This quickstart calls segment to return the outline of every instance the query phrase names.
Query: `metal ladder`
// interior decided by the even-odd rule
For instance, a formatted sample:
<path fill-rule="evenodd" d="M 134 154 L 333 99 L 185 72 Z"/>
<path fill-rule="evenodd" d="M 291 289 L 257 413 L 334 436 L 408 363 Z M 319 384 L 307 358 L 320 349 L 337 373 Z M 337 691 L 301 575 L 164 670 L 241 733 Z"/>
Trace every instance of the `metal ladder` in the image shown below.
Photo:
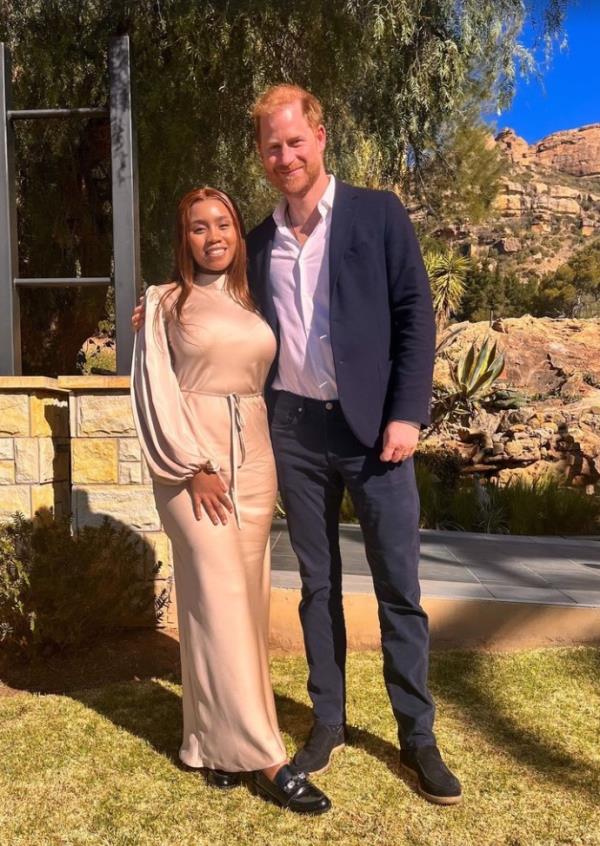
<path fill-rule="evenodd" d="M 133 348 L 133 336 L 130 319 L 141 285 L 139 233 L 139 215 L 136 147 L 131 94 L 131 55 L 128 35 L 112 38 L 109 45 L 110 108 L 74 108 L 12 110 L 10 55 L 6 45 L 0 42 L 0 375 L 21 375 L 21 352 L 19 290 L 24 287 L 59 287 L 105 285 L 115 284 L 117 374 L 129 375 Z M 18 278 L 17 210 L 15 189 L 16 181 L 14 158 L 14 122 L 21 120 L 84 118 L 100 116 L 110 118 L 111 144 L 113 241 L 113 277 Z"/>

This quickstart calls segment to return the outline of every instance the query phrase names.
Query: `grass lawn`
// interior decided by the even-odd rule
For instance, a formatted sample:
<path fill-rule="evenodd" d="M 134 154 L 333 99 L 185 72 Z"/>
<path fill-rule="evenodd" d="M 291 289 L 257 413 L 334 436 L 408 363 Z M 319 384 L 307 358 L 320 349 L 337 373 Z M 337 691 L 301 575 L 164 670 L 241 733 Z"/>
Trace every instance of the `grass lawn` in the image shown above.
<path fill-rule="evenodd" d="M 335 804 L 329 815 L 305 820 L 261 801 L 242 786 L 224 795 L 206 786 L 201 776 L 181 770 L 175 765 L 180 731 L 180 687 L 174 674 L 114 683 L 61 695 L 24 692 L 0 697 L 0 843 L 4 846 L 63 846 L 81 844 L 100 846 L 185 846 L 189 844 L 263 844 L 271 846 L 313 846 L 317 844 L 447 846 L 600 844 L 600 691 L 600 648 L 576 648 L 498 655 L 474 652 L 433 654 L 430 682 L 438 705 L 437 733 L 440 745 L 464 784 L 464 804 L 453 808 L 437 808 L 420 799 L 399 771 L 394 723 L 382 681 L 380 655 L 358 652 L 349 658 L 349 722 L 352 727 L 351 744 L 335 760 L 331 770 L 317 779 Z M 271 664 L 280 717 L 290 753 L 306 733 L 310 724 L 303 658 L 277 656 Z"/>

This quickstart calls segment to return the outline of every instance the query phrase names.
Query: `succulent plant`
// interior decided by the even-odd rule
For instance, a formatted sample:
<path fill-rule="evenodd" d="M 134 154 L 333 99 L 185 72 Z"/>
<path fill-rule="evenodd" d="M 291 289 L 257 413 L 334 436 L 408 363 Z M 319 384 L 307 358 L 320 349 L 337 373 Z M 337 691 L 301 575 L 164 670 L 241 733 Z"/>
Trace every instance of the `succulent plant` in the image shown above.
<path fill-rule="evenodd" d="M 529 404 L 531 400 L 528 396 L 514 389 L 495 389 L 487 399 L 487 405 L 494 409 L 506 410 L 507 409 L 517 409 Z"/>
<path fill-rule="evenodd" d="M 496 342 L 489 348 L 489 339 L 487 337 L 479 351 L 474 343 L 462 354 L 458 362 L 452 370 L 451 375 L 457 399 L 470 403 L 480 400 L 491 392 L 494 383 L 504 368 L 505 361 L 503 353 L 496 354 L 497 346 Z"/>

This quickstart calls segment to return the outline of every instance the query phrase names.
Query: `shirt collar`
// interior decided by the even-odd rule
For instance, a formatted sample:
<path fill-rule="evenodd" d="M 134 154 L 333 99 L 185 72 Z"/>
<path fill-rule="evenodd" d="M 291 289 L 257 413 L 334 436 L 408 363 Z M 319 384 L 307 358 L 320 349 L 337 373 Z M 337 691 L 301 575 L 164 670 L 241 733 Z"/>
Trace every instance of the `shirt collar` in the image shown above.
<path fill-rule="evenodd" d="M 335 177 L 330 173 L 328 186 L 317 204 L 317 207 L 323 220 L 331 210 L 333 205 L 336 183 Z M 274 210 L 272 216 L 277 226 L 286 226 L 286 215 L 287 201 L 285 197 L 282 198 Z"/>

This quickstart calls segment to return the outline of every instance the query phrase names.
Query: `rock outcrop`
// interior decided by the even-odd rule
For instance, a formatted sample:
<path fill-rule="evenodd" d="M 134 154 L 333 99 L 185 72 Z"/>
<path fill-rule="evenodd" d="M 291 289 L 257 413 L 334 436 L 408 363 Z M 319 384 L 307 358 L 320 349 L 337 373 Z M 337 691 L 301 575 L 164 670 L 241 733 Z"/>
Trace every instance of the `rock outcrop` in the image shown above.
<path fill-rule="evenodd" d="M 579 177 L 600 175 L 600 123 L 594 123 L 579 128 L 552 133 L 536 143 L 530 145 L 510 128 L 502 131 L 496 136 L 496 142 L 503 150 L 513 165 L 521 166 L 540 166 L 556 172 Z"/>
<path fill-rule="evenodd" d="M 492 269 L 499 263 L 509 272 L 513 271 L 524 277 L 533 274 L 541 275 L 554 270 L 568 259 L 588 238 L 600 236 L 600 123 L 571 130 L 553 133 L 534 144 L 529 144 L 511 129 L 505 129 L 498 133 L 494 142 L 506 157 L 508 170 L 502 178 L 499 191 L 485 225 L 460 224 L 453 227 L 441 227 L 435 234 L 452 242 L 454 246 Z"/>
<path fill-rule="evenodd" d="M 533 479 L 551 473 L 573 486 L 585 487 L 591 494 L 600 482 L 600 319 L 577 320 L 524 317 L 500 321 L 491 328 L 486 322 L 457 324 L 450 331 L 461 330 L 454 341 L 436 361 L 435 379 L 436 385 L 450 387 L 450 370 L 473 341 L 480 346 L 486 336 L 491 336 L 505 357 L 505 367 L 498 386 L 518 390 L 523 404 L 519 408 L 501 409 L 485 403 L 472 418 L 444 424 L 438 431 L 432 430 L 424 442 L 424 448 L 454 451 L 460 457 L 463 473 L 495 477 L 502 483 L 518 477 Z"/>

